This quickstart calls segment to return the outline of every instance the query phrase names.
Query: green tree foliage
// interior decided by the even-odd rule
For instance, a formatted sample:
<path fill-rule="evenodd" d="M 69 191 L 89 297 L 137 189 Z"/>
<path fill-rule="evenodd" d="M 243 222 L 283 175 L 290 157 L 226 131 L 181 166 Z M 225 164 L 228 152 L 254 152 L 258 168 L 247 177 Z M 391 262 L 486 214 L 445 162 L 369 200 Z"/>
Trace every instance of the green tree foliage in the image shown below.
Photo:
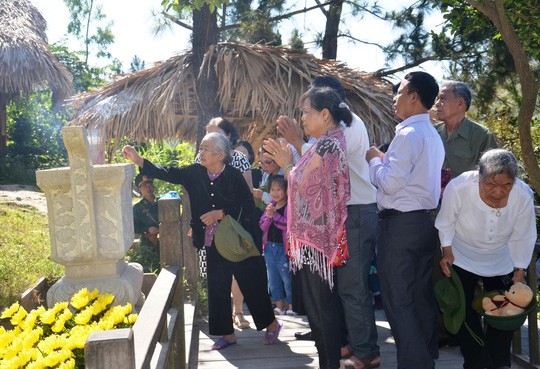
<path fill-rule="evenodd" d="M 68 25 L 68 33 L 73 35 L 78 39 L 82 41 L 84 45 L 84 61 L 88 65 L 88 59 L 91 53 L 95 53 L 98 58 L 106 58 L 110 59 L 112 56 L 107 48 L 114 42 L 114 36 L 111 30 L 113 22 L 107 22 L 105 13 L 103 11 L 102 6 L 93 0 L 64 0 L 65 3 L 70 13 L 70 21 Z"/>
<path fill-rule="evenodd" d="M 187 23 L 193 12 L 202 11 L 202 5 L 208 5 L 211 12 L 217 12 L 217 19 L 219 30 L 219 41 L 226 41 L 256 43 L 262 43 L 274 45 L 281 45 L 283 39 L 277 29 L 278 22 L 273 18 L 282 14 L 285 0 L 265 0 L 257 2 L 250 0 L 217 1 L 195 2 L 166 0 L 162 1 L 165 11 L 164 16 L 170 21 L 188 29 L 193 30 L 192 26 Z M 157 27 L 160 29 L 165 27 L 166 22 L 162 19 L 162 23 Z"/>
<path fill-rule="evenodd" d="M 41 91 L 15 101 L 8 105 L 7 114 L 8 118 L 7 122 L 8 136 L 12 139 L 8 143 L 5 159 L 0 166 L 0 183 L 6 183 L 35 184 L 35 170 L 64 166 L 67 164 L 67 155 L 61 135 L 61 128 L 65 123 L 66 119 L 65 112 L 52 109 L 52 93 L 48 91 Z"/>
<path fill-rule="evenodd" d="M 534 129 L 538 122 L 538 96 L 540 88 L 540 2 L 536 0 L 486 0 L 481 2 L 473 0 L 467 0 L 465 5 L 462 1 L 452 0 L 441 0 L 442 8 L 445 16 L 451 26 L 452 33 L 461 30 L 460 24 L 465 21 L 478 29 L 490 26 L 496 30 L 493 39 L 502 41 L 506 47 L 513 63 L 513 68 L 508 70 L 509 78 L 516 78 L 519 83 L 514 89 L 509 89 L 509 96 L 514 97 L 518 109 L 515 116 L 521 150 L 521 157 L 528 173 L 530 183 L 535 190 L 540 191 L 540 170 L 533 137 Z"/>
<path fill-rule="evenodd" d="M 411 6 L 385 16 L 404 32 L 396 41 L 384 48 L 389 62 L 401 58 L 405 64 L 400 68 L 380 70 L 378 76 L 390 75 L 421 64 L 429 60 L 446 60 L 449 66 L 450 78 L 468 82 L 476 93 L 474 104 L 478 120 L 493 129 L 505 146 L 513 150 L 524 163 L 532 185 L 537 191 L 540 187 L 539 151 L 537 134 L 539 121 L 538 106 L 538 93 L 540 86 L 540 0 L 483 0 L 420 0 Z M 434 8 L 441 10 L 445 21 L 439 33 L 425 28 L 424 18 Z M 519 143 L 514 142 L 519 136 Z"/>
<path fill-rule="evenodd" d="M 71 51 L 65 46 L 57 44 L 52 44 L 49 48 L 59 62 L 61 62 L 72 73 L 74 93 L 80 93 L 99 86 L 105 83 L 106 68 L 91 67 L 88 63 L 81 59 L 82 52 L 75 52 Z"/>
<path fill-rule="evenodd" d="M 240 26 L 228 30 L 224 30 L 221 34 L 221 39 L 225 41 L 229 41 L 255 43 L 263 43 L 277 46 L 282 44 L 282 37 L 277 29 L 277 22 L 272 20 L 274 15 L 282 14 L 285 0 L 263 0 L 256 3 L 251 0 L 234 0 L 227 6 L 222 6 L 221 11 L 222 24 L 237 24 Z"/>
<path fill-rule="evenodd" d="M 164 166 L 180 167 L 194 163 L 195 153 L 195 148 L 193 144 L 185 142 L 180 142 L 176 140 L 168 140 L 162 141 L 151 140 L 142 144 L 131 143 L 137 150 L 140 155 L 152 162 Z M 170 191 L 177 191 L 181 194 L 181 187 L 177 185 L 157 180 L 155 182 L 155 195 L 161 195 Z M 116 163 L 125 163 L 126 161 L 118 150 L 112 161 Z"/>
<path fill-rule="evenodd" d="M 300 34 L 299 30 L 295 28 L 292 32 L 289 41 L 289 46 L 292 50 L 296 50 L 305 53 L 307 52 L 304 43 L 302 39 L 302 35 Z"/>
<path fill-rule="evenodd" d="M 186 12 L 191 12 L 195 10 L 200 10 L 204 5 L 208 5 L 212 12 L 223 5 L 229 5 L 231 0 L 162 0 L 161 5 L 166 11 L 173 10 L 179 13 Z"/>
<path fill-rule="evenodd" d="M 143 70 L 145 67 L 145 62 L 136 55 L 134 55 L 130 64 L 130 67 L 129 72 L 134 72 L 139 70 Z"/>

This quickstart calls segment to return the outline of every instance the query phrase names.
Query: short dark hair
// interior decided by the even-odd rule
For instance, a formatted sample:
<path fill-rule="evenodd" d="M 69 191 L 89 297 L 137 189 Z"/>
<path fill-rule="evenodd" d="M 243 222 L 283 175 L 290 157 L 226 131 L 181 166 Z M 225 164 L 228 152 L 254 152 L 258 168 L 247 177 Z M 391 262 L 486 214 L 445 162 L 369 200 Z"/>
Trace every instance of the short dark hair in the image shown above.
<path fill-rule="evenodd" d="M 268 189 L 270 190 L 271 187 L 273 183 L 277 183 L 281 185 L 284 189 L 286 191 L 287 191 L 288 185 L 288 183 L 286 179 L 285 179 L 283 175 L 273 175 L 269 177 L 268 182 Z"/>
<path fill-rule="evenodd" d="M 207 125 L 215 124 L 218 127 L 227 135 L 232 146 L 234 147 L 237 142 L 239 137 L 238 132 L 232 123 L 232 122 L 222 117 L 215 117 L 211 119 Z"/>
<path fill-rule="evenodd" d="M 245 148 L 247 150 L 248 154 L 248 160 L 252 165 L 255 159 L 254 151 L 252 145 L 247 141 L 243 140 L 239 140 L 236 144 L 234 148 L 237 148 L 241 146 Z"/>
<path fill-rule="evenodd" d="M 399 89 L 401 82 L 398 82 L 392 85 L 392 94 L 395 95 L 397 94 L 397 92 Z"/>
<path fill-rule="evenodd" d="M 311 88 L 302 96 L 301 101 L 303 102 L 307 99 L 309 99 L 312 107 L 317 111 L 321 111 L 326 108 L 330 113 L 336 126 L 339 126 L 340 121 L 343 121 L 348 128 L 350 126 L 353 118 L 349 107 L 344 103 L 335 89 L 328 87 L 322 87 L 320 88 Z"/>
<path fill-rule="evenodd" d="M 315 88 L 328 87 L 334 89 L 338 94 L 343 101 L 346 97 L 346 93 L 340 81 L 336 78 L 328 75 L 329 76 L 319 76 L 313 79 L 310 88 Z"/>
<path fill-rule="evenodd" d="M 434 77 L 428 73 L 421 71 L 416 71 L 408 73 L 408 74 L 403 78 L 409 82 L 407 86 L 409 93 L 416 92 L 418 95 L 423 106 L 428 110 L 432 107 L 434 103 L 439 91 L 439 87 Z"/>

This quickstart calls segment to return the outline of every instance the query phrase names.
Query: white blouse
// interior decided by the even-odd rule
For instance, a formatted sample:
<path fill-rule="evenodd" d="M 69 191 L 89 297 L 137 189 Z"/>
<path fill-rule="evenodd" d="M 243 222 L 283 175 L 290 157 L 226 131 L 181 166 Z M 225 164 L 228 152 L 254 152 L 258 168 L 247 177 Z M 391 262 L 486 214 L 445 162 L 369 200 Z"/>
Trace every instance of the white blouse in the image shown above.
<path fill-rule="evenodd" d="M 449 182 L 445 189 L 440 210 L 436 219 L 435 225 L 438 230 L 442 248 L 452 245 L 452 251 L 455 259 L 454 264 L 468 271 L 481 276 L 496 276 L 510 273 L 515 268 L 528 268 L 537 238 L 536 223 L 532 190 L 521 179 L 516 179 L 505 207 L 498 209 L 491 208 L 481 200 L 479 192 L 479 175 L 477 171 L 470 171 L 462 174 Z"/>

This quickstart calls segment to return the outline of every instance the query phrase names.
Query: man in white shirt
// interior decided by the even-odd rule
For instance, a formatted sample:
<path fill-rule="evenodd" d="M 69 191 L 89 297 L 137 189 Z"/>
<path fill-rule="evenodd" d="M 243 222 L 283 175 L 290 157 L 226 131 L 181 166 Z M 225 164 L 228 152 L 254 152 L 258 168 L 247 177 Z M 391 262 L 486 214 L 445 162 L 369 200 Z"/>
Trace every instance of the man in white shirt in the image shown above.
<path fill-rule="evenodd" d="M 346 345 L 342 350 L 342 355 L 351 356 L 342 360 L 342 364 L 346 369 L 367 368 L 375 367 L 380 365 L 380 352 L 377 343 L 377 334 L 374 311 L 370 291 L 368 285 L 368 278 L 372 258 L 375 251 L 377 227 L 378 223 L 376 199 L 376 192 L 369 178 L 369 167 L 364 159 L 364 155 L 369 147 L 369 139 L 367 130 L 362 120 L 353 113 L 353 120 L 350 127 L 341 124 L 345 137 L 351 187 L 351 198 L 347 203 L 347 219 L 345 224 L 347 235 L 349 258 L 346 265 L 336 268 L 338 281 L 338 291 L 343 307 L 345 321 L 347 330 Z M 304 153 L 315 141 L 304 142 L 298 125 L 291 121 L 287 121 L 288 128 L 282 124 L 278 125 L 278 132 L 300 152 Z M 331 76 L 316 77 L 310 87 L 330 87 L 337 91 L 341 98 L 345 100 L 346 94 L 339 80 Z"/>
<path fill-rule="evenodd" d="M 433 292 L 432 279 L 433 260 L 437 235 L 431 211 L 437 207 L 441 189 L 441 170 L 445 155 L 443 143 L 430 121 L 428 111 L 432 107 L 439 89 L 435 79 L 426 72 L 411 72 L 404 77 L 394 98 L 394 109 L 397 116 L 403 120 L 396 128 L 396 134 L 385 155 L 374 146 L 366 152 L 366 159 L 369 163 L 371 181 L 377 189 L 377 202 L 379 209 L 378 265 L 383 305 L 396 342 L 398 368 L 403 369 L 434 369 L 434 359 L 438 357 L 436 318 L 436 304 Z"/>

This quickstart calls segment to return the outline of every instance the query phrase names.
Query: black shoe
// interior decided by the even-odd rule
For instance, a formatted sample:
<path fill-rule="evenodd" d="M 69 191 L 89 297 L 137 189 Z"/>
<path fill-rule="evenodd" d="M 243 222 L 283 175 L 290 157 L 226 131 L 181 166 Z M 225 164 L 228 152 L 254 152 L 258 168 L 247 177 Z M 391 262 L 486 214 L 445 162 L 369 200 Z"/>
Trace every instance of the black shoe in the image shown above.
<path fill-rule="evenodd" d="M 311 330 L 307 331 L 301 332 L 296 332 L 295 334 L 295 338 L 298 340 L 308 340 L 312 341 L 315 339 L 313 339 Z"/>

